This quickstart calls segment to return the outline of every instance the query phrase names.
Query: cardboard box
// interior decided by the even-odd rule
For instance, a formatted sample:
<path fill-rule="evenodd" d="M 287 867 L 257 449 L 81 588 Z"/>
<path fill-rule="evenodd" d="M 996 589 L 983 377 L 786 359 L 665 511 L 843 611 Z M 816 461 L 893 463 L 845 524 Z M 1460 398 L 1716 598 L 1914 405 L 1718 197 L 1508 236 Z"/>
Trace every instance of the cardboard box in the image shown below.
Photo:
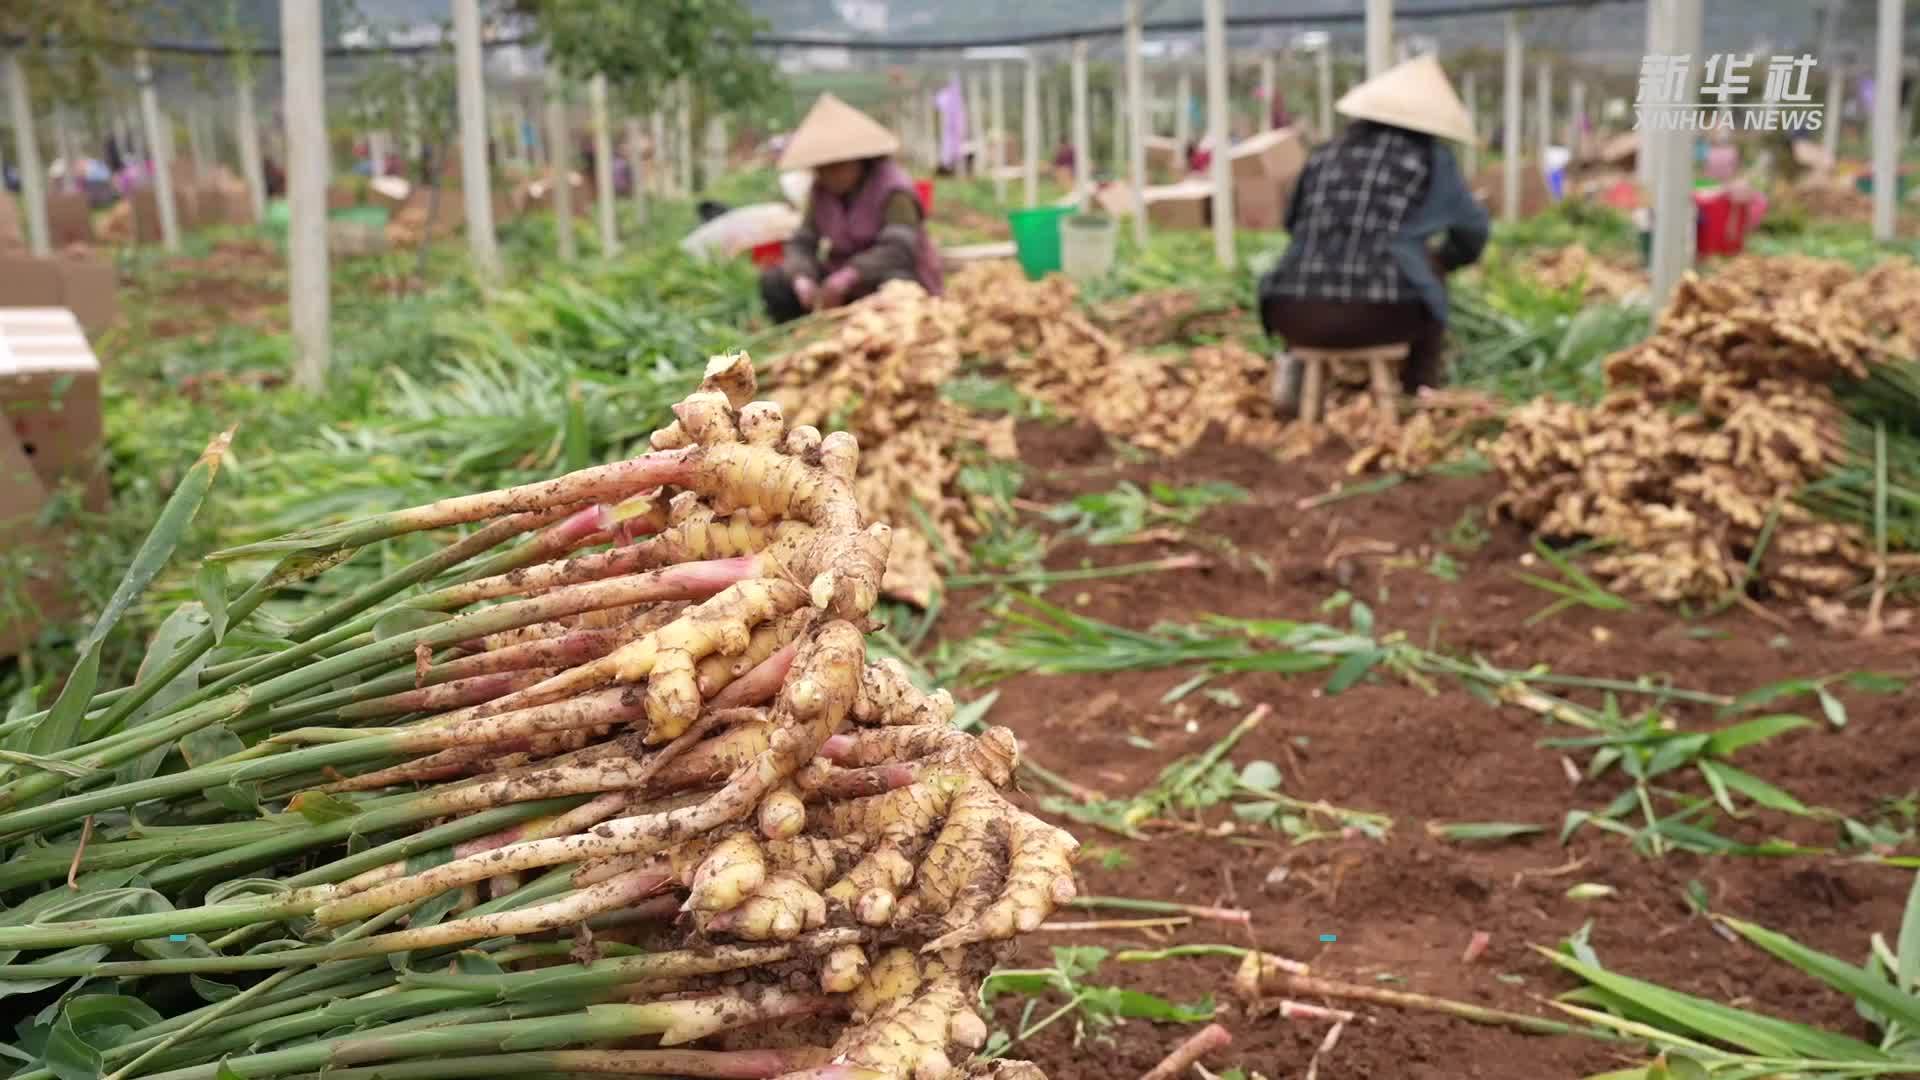
<path fill-rule="evenodd" d="M 1100 210 L 1114 217 L 1131 217 L 1134 212 L 1134 193 L 1131 185 L 1120 181 L 1112 181 L 1101 185 L 1094 194 L 1093 203 Z"/>
<path fill-rule="evenodd" d="M 23 254 L 0 255 L 0 308 L 64 308 L 72 311 L 84 330 L 97 334 L 110 326 L 118 316 L 115 273 L 111 263 L 103 259 L 64 257 L 39 259 Z"/>
<path fill-rule="evenodd" d="M 94 239 L 91 208 L 87 195 L 79 191 L 59 190 L 49 192 L 46 199 L 50 240 L 53 247 L 62 248 L 76 244 L 90 244 Z"/>
<path fill-rule="evenodd" d="M 1537 161 L 1533 159 L 1523 159 L 1520 163 L 1520 182 L 1519 217 L 1530 217 L 1543 212 L 1553 204 L 1551 194 Z M 1474 193 L 1496 219 L 1504 214 L 1504 165 L 1491 164 L 1483 168 L 1473 184 Z"/>
<path fill-rule="evenodd" d="M 23 215 L 12 195 L 0 189 L 0 252 L 25 249 L 27 247 Z"/>
<path fill-rule="evenodd" d="M 1291 192 L 1283 192 L 1268 183 L 1244 188 L 1236 186 L 1233 194 L 1234 212 L 1237 227 L 1251 230 L 1272 231 L 1284 228 L 1286 210 Z"/>
<path fill-rule="evenodd" d="M 1230 163 L 1234 186 L 1235 221 L 1239 227 L 1268 230 L 1281 228 L 1287 204 L 1308 156 L 1307 144 L 1300 132 L 1291 127 L 1269 131 L 1242 141 L 1231 148 Z"/>
<path fill-rule="evenodd" d="M 1147 168 L 1151 174 L 1177 177 L 1186 173 L 1184 153 L 1177 140 L 1170 136 L 1150 135 L 1144 139 Z"/>
<path fill-rule="evenodd" d="M 74 313 L 62 307 L 0 307 L 0 410 L 4 410 L 6 424 L 42 487 L 50 492 L 71 485 L 81 490 L 86 507 L 97 512 L 107 509 L 107 478 L 101 463 L 102 432 L 99 364 Z"/>
<path fill-rule="evenodd" d="M 1193 180 L 1177 184 L 1146 188 L 1143 193 L 1146 203 L 1149 223 L 1156 229 L 1201 229 L 1210 226 L 1213 188 L 1209 181 Z"/>
<path fill-rule="evenodd" d="M 1264 181 L 1276 181 L 1288 185 L 1298 177 L 1307 160 L 1308 152 L 1305 140 L 1299 132 L 1291 127 L 1267 131 L 1234 144 L 1230 153 L 1231 168 L 1236 188 Z"/>
<path fill-rule="evenodd" d="M 62 562 L 58 534 L 41 525 L 39 517 L 49 496 L 9 425 L 0 425 L 0 656 L 15 656 L 33 642 L 44 623 L 70 616 L 73 605 L 60 573 Z"/>

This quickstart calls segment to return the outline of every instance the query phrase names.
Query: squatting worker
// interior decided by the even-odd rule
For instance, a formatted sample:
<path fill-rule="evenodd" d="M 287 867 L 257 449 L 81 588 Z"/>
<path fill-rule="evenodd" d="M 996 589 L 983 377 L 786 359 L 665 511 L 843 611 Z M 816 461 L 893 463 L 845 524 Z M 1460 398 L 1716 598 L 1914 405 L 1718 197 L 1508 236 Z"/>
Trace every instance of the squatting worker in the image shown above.
<path fill-rule="evenodd" d="M 1489 216 L 1472 194 L 1445 140 L 1471 141 L 1472 120 L 1436 60 L 1428 55 L 1396 66 L 1350 90 L 1335 107 L 1353 121 L 1344 132 L 1312 153 L 1295 187 L 1285 222 L 1291 241 L 1281 260 L 1261 279 L 1259 292 L 1264 330 L 1290 345 L 1336 349 L 1408 344 L 1411 350 L 1401 377 L 1407 393 L 1440 383 L 1448 302 L 1443 275 L 1478 260 L 1488 239 Z M 1283 412 L 1297 405 L 1300 367 L 1281 355 L 1275 373 L 1275 400 Z"/>
<path fill-rule="evenodd" d="M 863 113 L 828 94 L 822 94 L 787 143 L 777 165 L 782 170 L 814 170 L 814 179 L 801 226 L 785 244 L 783 262 L 763 273 L 760 289 L 770 317 L 779 323 L 863 297 L 890 280 L 913 280 L 936 295 L 942 288 L 939 258 L 926 232 L 922 207 L 912 179 L 891 157 L 901 148 L 897 137 Z"/>

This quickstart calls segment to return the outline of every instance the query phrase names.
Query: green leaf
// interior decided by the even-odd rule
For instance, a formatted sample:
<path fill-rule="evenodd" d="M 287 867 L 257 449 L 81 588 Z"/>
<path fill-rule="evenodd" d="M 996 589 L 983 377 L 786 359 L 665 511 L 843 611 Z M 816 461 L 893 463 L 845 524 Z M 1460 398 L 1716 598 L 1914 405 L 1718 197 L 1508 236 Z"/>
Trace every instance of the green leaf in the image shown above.
<path fill-rule="evenodd" d="M 1533 824 L 1506 822 L 1485 822 L 1439 823 L 1428 823 L 1428 833 L 1443 839 L 1456 842 L 1502 840 L 1545 832 L 1545 827 Z"/>
<path fill-rule="evenodd" d="M 6 762 L 44 771 L 71 778 L 81 778 L 99 771 L 93 768 L 54 758 L 17 751 L 0 750 L 0 762 Z"/>
<path fill-rule="evenodd" d="M 239 993 L 241 989 L 230 984 L 216 982 L 198 975 L 191 975 L 189 980 L 192 988 L 203 1001 L 214 1003 L 225 1000 Z"/>
<path fill-rule="evenodd" d="M 1899 693 L 1909 685 L 1908 679 L 1888 674 L 1868 671 L 1848 673 L 1842 680 L 1851 689 L 1866 693 L 1886 694 Z"/>
<path fill-rule="evenodd" d="M 1673 1080 L 1710 1080 L 1710 1073 L 1705 1066 L 1693 1058 L 1668 1050 L 1662 1055 L 1667 1073 Z"/>
<path fill-rule="evenodd" d="M 994 971 L 981 982 L 979 996 L 983 1005 L 988 1004 L 995 998 L 1003 994 L 1036 997 L 1055 989 L 1071 992 L 1058 971 L 1025 969 Z"/>
<path fill-rule="evenodd" d="M 1366 604 L 1356 599 L 1351 604 L 1349 614 L 1352 627 L 1355 633 L 1365 636 L 1372 636 L 1374 632 L 1374 616 L 1371 608 Z"/>
<path fill-rule="evenodd" d="M 225 724 L 212 724 L 186 734 L 179 741 L 180 752 L 190 767 L 198 767 L 246 750 L 244 742 Z"/>
<path fill-rule="evenodd" d="M 1238 778 L 1240 785 L 1263 792 L 1277 792 L 1282 789 L 1283 777 L 1278 767 L 1269 761 L 1256 760 L 1243 767 Z"/>
<path fill-rule="evenodd" d="M 82 720 L 94 695 L 99 672 L 100 658 L 97 647 L 90 645 L 84 650 L 58 698 L 48 713 L 33 729 L 25 750 L 36 755 L 52 755 L 72 748 Z"/>
<path fill-rule="evenodd" d="M 225 564 L 208 561 L 202 563 L 196 575 L 195 584 L 197 597 L 209 616 L 216 645 L 224 639 L 227 629 L 227 581 Z"/>
<path fill-rule="evenodd" d="M 1325 693 L 1329 696 L 1337 695 L 1357 683 L 1384 655 L 1379 649 L 1367 649 L 1348 654 L 1332 672 L 1325 687 Z M 1355 611 L 1359 610 L 1363 605 L 1355 605 Z"/>
<path fill-rule="evenodd" d="M 254 816 L 259 813 L 259 784 L 255 782 L 231 783 L 205 789 L 201 795 L 216 805 L 233 813 Z"/>
<path fill-rule="evenodd" d="M 1725 916 L 1721 921 L 1769 953 L 1854 999 L 1868 1004 L 1910 1031 L 1920 1030 L 1920 998 L 1875 977 L 1867 970 L 1805 946 L 1784 935 L 1760 926 Z"/>
<path fill-rule="evenodd" d="M 125 574 L 78 648 L 83 653 L 93 653 L 163 567 L 186 532 L 210 488 L 233 432 L 229 430 L 212 440 L 170 496 L 153 528 L 129 562 Z"/>
<path fill-rule="evenodd" d="M 1837 728 L 1846 726 L 1847 720 L 1847 711 L 1843 703 L 1823 686 L 1816 688 L 1816 695 L 1823 713 L 1832 726 Z"/>
<path fill-rule="evenodd" d="M 1662 741 L 1648 759 L 1644 768 L 1644 778 L 1650 778 L 1660 775 L 1689 762 L 1708 745 L 1709 735 L 1694 733 L 1676 736 Z"/>
<path fill-rule="evenodd" d="M 1910 890 L 1897 938 L 1896 953 L 1898 960 L 1897 982 L 1901 988 L 1911 992 L 1920 987 L 1920 874 L 1916 874 L 1914 882 Z"/>
<path fill-rule="evenodd" d="M 1172 704 L 1181 700 L 1214 678 L 1214 673 L 1204 671 L 1176 685 L 1167 691 L 1160 700 L 1160 704 Z"/>
<path fill-rule="evenodd" d="M 1096 946 L 1057 946 L 1052 949 L 1052 955 L 1055 966 L 1067 979 L 1077 981 L 1096 972 L 1110 955 L 1109 950 Z"/>
<path fill-rule="evenodd" d="M 1093 987 L 1081 989 L 1082 1008 L 1091 1015 L 1128 1019 L 1142 1019 L 1157 1022 L 1188 1023 L 1203 1023 L 1213 1019 L 1216 1010 L 1210 1000 L 1193 1005 L 1181 1005 L 1145 992 L 1113 987 Z"/>
<path fill-rule="evenodd" d="M 1698 764 L 1701 771 L 1727 788 L 1740 793 L 1762 806 L 1779 811 L 1804 816 L 1810 812 L 1805 805 L 1788 793 L 1761 779 L 1723 762 L 1702 761 Z"/>
<path fill-rule="evenodd" d="M 135 676 L 135 685 L 144 685 L 155 678 L 177 651 L 207 626 L 206 610 L 198 602 L 186 602 L 170 613 L 153 635 Z M 166 714 L 175 703 L 197 689 L 201 671 L 208 662 L 208 655 L 204 652 L 170 682 L 159 690 L 129 718 L 129 724 Z"/>
<path fill-rule="evenodd" d="M 1727 757 L 1746 747 L 1794 730 L 1812 726 L 1812 722 L 1803 716 L 1792 714 L 1770 714 L 1724 728 L 1709 735 L 1708 754 L 1715 757 Z"/>
<path fill-rule="evenodd" d="M 1540 950 L 1550 960 L 1592 983 L 1666 1020 L 1666 1025 L 1690 1036 L 1714 1039 L 1756 1054 L 1786 1057 L 1800 1056 L 1829 1060 L 1886 1061 L 1888 1057 L 1873 1046 L 1851 1038 L 1793 1022 L 1738 1009 L 1605 970 L 1561 954 Z"/>
<path fill-rule="evenodd" d="M 49 1036 L 45 1054 L 46 1066 L 61 1080 L 98 1080 L 103 1071 L 102 1053 L 129 1040 L 147 1027 L 162 1022 L 161 1014 L 134 997 L 102 994 L 76 996 L 67 1001 Z"/>
<path fill-rule="evenodd" d="M 454 965 L 458 973 L 479 976 L 495 976 L 504 974 L 505 970 L 496 960 L 487 954 L 473 949 L 460 951 L 454 958 Z"/>
<path fill-rule="evenodd" d="M 311 824 L 323 825 L 355 816 L 360 813 L 360 807 L 350 801 L 330 793 L 315 790 L 301 791 L 291 801 L 287 809 L 299 814 Z"/>
<path fill-rule="evenodd" d="M 1819 687 L 1815 680 L 1796 677 L 1763 686 L 1740 695 L 1721 711 L 1726 714 L 1738 714 L 1777 700 L 1814 692 Z"/>

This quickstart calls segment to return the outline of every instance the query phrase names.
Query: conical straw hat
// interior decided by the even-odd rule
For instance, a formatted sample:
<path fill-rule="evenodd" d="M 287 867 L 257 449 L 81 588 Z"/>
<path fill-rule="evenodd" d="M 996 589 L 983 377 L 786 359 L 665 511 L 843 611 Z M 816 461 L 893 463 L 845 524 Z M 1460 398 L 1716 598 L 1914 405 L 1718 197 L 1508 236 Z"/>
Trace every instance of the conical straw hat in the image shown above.
<path fill-rule="evenodd" d="M 900 148 L 900 141 L 894 134 L 865 114 L 830 94 L 822 94 L 789 140 L 778 162 L 780 170 L 809 169 L 828 164 L 895 154 Z"/>
<path fill-rule="evenodd" d="M 1471 116 L 1453 88 L 1441 66 L 1432 55 L 1424 55 L 1395 66 L 1349 90 L 1336 104 L 1336 112 L 1351 118 L 1373 121 L 1463 142 L 1471 142 L 1475 139 Z"/>

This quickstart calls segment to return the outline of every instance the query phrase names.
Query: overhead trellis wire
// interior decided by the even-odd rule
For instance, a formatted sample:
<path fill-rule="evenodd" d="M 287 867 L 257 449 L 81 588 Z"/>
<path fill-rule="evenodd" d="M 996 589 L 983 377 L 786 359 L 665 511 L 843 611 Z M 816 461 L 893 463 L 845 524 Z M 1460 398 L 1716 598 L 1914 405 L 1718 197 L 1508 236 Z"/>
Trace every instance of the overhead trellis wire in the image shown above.
<path fill-rule="evenodd" d="M 1119 23 L 1022 33 L 936 39 L 771 34 L 755 36 L 754 45 L 765 48 L 833 48 L 864 51 L 956 51 L 976 48 L 1035 46 L 1122 35 L 1125 26 Z M 1607 5 L 1640 4 L 1646 0 L 1472 0 L 1460 3 L 1427 5 L 1394 9 L 1395 21 L 1453 18 L 1553 10 L 1586 9 Z M 173 41 L 138 42 L 98 39 L 47 44 L 78 44 L 163 55 L 218 57 L 243 53 L 258 57 L 277 57 L 279 46 Z M 1297 12 L 1229 15 L 1226 21 L 1229 30 L 1281 27 L 1357 24 L 1364 22 L 1364 11 L 1346 9 Z M 331 58 L 429 54 L 450 51 L 451 42 L 330 47 L 324 53 Z M 1203 24 L 1196 17 L 1149 20 L 1142 25 L 1147 34 L 1198 32 Z M 537 35 L 529 32 L 491 38 L 482 42 L 483 49 L 523 47 L 537 43 Z M 26 40 L 14 35 L 0 40 L 7 47 L 19 47 Z"/>

